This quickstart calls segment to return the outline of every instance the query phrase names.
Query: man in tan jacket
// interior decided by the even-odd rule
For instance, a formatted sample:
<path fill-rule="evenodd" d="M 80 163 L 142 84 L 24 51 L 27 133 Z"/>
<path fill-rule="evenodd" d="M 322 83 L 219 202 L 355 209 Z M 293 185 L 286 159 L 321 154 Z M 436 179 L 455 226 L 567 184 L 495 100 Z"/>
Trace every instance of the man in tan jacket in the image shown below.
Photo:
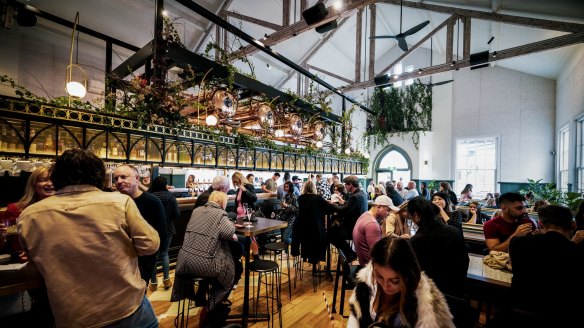
<path fill-rule="evenodd" d="M 158 327 L 158 322 L 150 303 L 145 295 L 146 285 L 139 275 L 138 256 L 152 254 L 158 250 L 160 240 L 157 232 L 143 218 L 131 198 L 123 194 L 100 191 L 104 184 L 105 170 L 103 162 L 90 151 L 79 149 L 65 151 L 57 160 L 50 175 L 57 193 L 53 196 L 29 206 L 22 212 L 18 225 L 20 241 L 31 261 L 35 263 L 44 279 L 50 303 L 57 327 L 99 327 L 114 324 L 118 327 Z"/>

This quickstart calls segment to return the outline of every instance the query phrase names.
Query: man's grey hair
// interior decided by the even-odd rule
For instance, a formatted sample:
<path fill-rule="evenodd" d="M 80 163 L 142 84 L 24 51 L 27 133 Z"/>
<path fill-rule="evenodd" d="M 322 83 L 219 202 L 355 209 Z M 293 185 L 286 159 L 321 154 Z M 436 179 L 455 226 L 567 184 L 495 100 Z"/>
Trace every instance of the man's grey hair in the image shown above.
<path fill-rule="evenodd" d="M 212 187 L 214 191 L 220 191 L 227 192 L 229 189 L 229 180 L 226 176 L 222 175 L 218 175 L 213 179 L 212 183 Z"/>

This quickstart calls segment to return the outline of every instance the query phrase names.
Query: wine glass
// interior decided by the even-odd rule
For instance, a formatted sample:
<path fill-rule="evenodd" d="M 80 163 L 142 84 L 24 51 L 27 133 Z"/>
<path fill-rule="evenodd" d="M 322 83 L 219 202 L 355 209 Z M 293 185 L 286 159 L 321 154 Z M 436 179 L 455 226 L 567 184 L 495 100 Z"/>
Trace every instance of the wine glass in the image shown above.
<path fill-rule="evenodd" d="M 253 210 L 250 208 L 246 206 L 246 215 L 248 219 L 248 222 L 244 223 L 247 227 L 248 228 L 254 227 L 253 226 L 251 221 L 252 213 L 253 215 Z"/>

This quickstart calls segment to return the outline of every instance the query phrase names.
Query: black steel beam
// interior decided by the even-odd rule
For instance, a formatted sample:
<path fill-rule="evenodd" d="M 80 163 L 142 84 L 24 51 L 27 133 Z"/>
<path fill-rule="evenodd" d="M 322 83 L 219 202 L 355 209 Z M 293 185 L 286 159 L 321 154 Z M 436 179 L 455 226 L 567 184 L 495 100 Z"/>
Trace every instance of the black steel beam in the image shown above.
<path fill-rule="evenodd" d="M 38 9 L 35 7 L 15 1 L 9 1 L 9 4 L 21 9 L 23 8 L 33 13 L 37 16 L 48 20 L 66 27 L 73 28 L 74 23 Z M 98 32 L 88 28 L 81 25 L 77 25 L 76 29 L 80 32 L 97 38 L 102 40 L 111 42 L 116 45 L 120 46 L 133 51 L 138 51 L 140 48 L 125 42 Z"/>
<path fill-rule="evenodd" d="M 146 61 L 151 59 L 153 55 L 153 41 L 151 41 L 135 53 L 127 59 L 112 71 L 112 75 L 116 78 L 122 79 L 129 75 L 130 73 L 135 71 L 139 68 L 145 65 Z"/>
<path fill-rule="evenodd" d="M 342 97 L 347 98 L 344 94 L 331 85 L 285 57 L 274 51 L 270 47 L 266 46 L 258 40 L 244 32 L 200 5 L 190 0 L 175 0 L 179 3 L 197 13 L 217 25 L 221 27 L 266 53 L 274 58 L 304 75 Z M 371 114 L 374 114 L 369 108 L 351 98 L 346 99 L 357 105 L 362 109 Z"/>

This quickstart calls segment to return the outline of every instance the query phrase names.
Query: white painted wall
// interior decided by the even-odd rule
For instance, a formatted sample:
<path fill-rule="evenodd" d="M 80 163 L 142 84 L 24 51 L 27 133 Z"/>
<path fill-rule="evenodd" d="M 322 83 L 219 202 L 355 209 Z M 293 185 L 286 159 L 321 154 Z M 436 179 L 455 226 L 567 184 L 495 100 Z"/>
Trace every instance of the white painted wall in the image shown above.
<path fill-rule="evenodd" d="M 555 135 L 557 136 L 558 130 L 567 125 L 570 127 L 570 149 L 576 149 L 576 119 L 580 117 L 584 114 L 584 45 L 579 45 L 578 53 L 574 56 L 572 61 L 567 65 L 557 81 L 557 87 L 556 91 L 557 95 L 556 106 L 557 110 L 556 114 Z M 576 178 L 574 170 L 569 170 L 569 183 L 576 185 Z M 569 161 L 570 168 L 576 165 L 575 151 L 571 151 Z"/>
<path fill-rule="evenodd" d="M 454 73 L 452 117 L 452 143 L 458 138 L 493 136 L 499 137 L 499 163 L 498 182 L 526 182 L 526 178 L 541 179 L 546 182 L 553 182 L 554 158 L 549 154 L 554 148 L 554 141 L 556 86 L 554 81 L 498 67 L 491 67 L 475 70 L 462 70 Z"/>

